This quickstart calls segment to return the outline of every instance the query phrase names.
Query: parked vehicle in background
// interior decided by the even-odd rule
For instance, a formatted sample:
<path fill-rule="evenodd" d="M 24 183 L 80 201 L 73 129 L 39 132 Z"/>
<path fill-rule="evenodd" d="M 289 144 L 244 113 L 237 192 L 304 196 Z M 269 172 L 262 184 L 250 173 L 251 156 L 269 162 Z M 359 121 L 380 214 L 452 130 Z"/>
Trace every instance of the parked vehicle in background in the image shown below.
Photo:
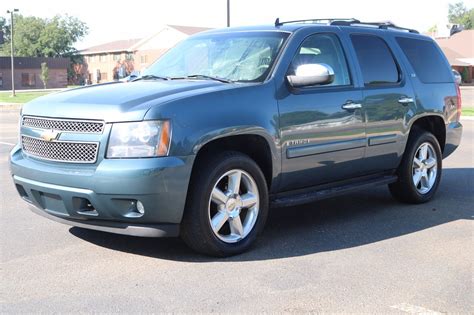
<path fill-rule="evenodd" d="M 263 230 L 270 206 L 278 207 L 300 204 L 376 185 L 388 185 L 394 197 L 404 202 L 421 203 L 432 199 L 439 185 L 443 158 L 448 156 L 459 146 L 462 130 L 460 119 L 461 99 L 447 60 L 433 40 L 412 30 L 385 23 L 364 23 L 359 20 L 298 20 L 284 23 L 277 20 L 274 25 L 213 30 L 190 37 L 169 51 L 136 79 L 128 83 L 118 82 L 75 89 L 40 98 L 24 105 L 20 123 L 20 143 L 11 151 L 11 172 L 18 192 L 36 213 L 60 222 L 95 230 L 146 237 L 181 236 L 190 247 L 202 253 L 218 256 L 234 255 L 247 250 Z"/>
<path fill-rule="evenodd" d="M 140 72 L 137 71 L 133 71 L 132 73 L 127 76 L 123 78 L 119 79 L 119 81 L 124 82 L 130 82 L 134 80 L 140 76 Z"/>
<path fill-rule="evenodd" d="M 457 71 L 458 70 L 452 69 L 452 71 L 456 84 L 461 85 L 462 83 L 462 78 L 461 74 Z"/>

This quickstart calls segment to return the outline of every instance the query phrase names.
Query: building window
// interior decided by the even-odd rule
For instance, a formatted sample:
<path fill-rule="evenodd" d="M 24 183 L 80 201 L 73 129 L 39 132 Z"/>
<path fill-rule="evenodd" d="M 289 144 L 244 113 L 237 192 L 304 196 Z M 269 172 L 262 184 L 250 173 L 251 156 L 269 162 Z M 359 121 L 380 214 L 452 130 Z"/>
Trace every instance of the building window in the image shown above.
<path fill-rule="evenodd" d="M 140 58 L 141 63 L 147 63 L 147 55 L 141 55 Z"/>
<path fill-rule="evenodd" d="M 100 81 L 106 81 L 108 80 L 107 73 L 105 72 L 101 72 L 100 75 Z"/>
<path fill-rule="evenodd" d="M 36 86 L 36 78 L 35 74 L 24 73 L 23 72 L 21 76 L 22 80 L 22 86 L 25 87 L 32 87 Z"/>
<path fill-rule="evenodd" d="M 122 55 L 119 54 L 113 54 L 113 61 L 119 61 L 120 60 L 120 56 Z"/>
<path fill-rule="evenodd" d="M 99 62 L 103 62 L 107 61 L 107 55 L 105 54 L 101 54 L 103 55 L 99 55 Z"/>
<path fill-rule="evenodd" d="M 94 62 L 94 56 L 92 55 L 88 57 L 88 62 Z"/>
<path fill-rule="evenodd" d="M 128 53 L 125 55 L 125 59 L 128 60 L 133 60 L 133 54 L 132 53 Z"/>

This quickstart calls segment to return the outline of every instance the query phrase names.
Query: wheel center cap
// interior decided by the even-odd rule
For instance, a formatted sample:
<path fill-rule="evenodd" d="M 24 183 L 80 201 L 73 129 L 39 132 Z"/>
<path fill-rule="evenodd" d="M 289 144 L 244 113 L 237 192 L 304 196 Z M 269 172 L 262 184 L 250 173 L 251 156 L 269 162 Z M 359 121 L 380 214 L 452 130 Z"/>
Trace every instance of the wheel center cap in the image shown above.
<path fill-rule="evenodd" d="M 229 217 L 233 218 L 238 216 L 240 215 L 240 211 L 242 207 L 242 202 L 239 195 L 234 197 L 230 197 L 227 201 L 225 205 L 226 210 L 229 216 Z"/>
<path fill-rule="evenodd" d="M 228 212 L 232 211 L 236 208 L 237 204 L 237 200 L 234 198 L 229 198 L 226 203 L 226 208 Z"/>

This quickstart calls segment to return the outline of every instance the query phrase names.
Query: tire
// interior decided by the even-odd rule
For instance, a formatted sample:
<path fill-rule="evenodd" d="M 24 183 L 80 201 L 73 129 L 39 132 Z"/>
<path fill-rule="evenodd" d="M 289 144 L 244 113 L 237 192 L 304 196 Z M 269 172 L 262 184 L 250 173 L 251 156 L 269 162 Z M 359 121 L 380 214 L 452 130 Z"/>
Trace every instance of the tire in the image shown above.
<path fill-rule="evenodd" d="M 419 128 L 415 127 L 410 135 L 405 152 L 400 165 L 397 171 L 398 181 L 389 185 L 389 189 L 392 195 L 398 200 L 407 203 L 419 204 L 427 202 L 432 199 L 437 190 L 440 182 L 442 170 L 442 155 L 440 146 L 435 136 L 431 133 Z M 436 164 L 433 167 L 433 158 Z M 425 153 L 422 152 L 426 149 Z"/>
<path fill-rule="evenodd" d="M 218 257 L 225 257 L 239 254 L 249 249 L 257 237 L 263 230 L 268 213 L 268 189 L 264 175 L 256 163 L 246 155 L 237 152 L 227 151 L 212 157 L 203 158 L 196 167 L 191 180 L 185 211 L 181 225 L 181 236 L 188 246 L 200 253 Z M 240 178 L 239 185 L 234 184 L 239 176 L 240 171 Z"/>

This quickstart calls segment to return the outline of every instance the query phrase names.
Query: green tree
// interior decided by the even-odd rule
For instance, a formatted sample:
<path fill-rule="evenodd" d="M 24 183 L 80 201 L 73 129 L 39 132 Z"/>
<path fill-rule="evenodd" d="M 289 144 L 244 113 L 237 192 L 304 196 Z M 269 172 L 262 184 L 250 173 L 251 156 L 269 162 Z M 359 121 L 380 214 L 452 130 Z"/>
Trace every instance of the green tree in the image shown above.
<path fill-rule="evenodd" d="M 428 32 L 432 33 L 436 33 L 438 29 L 437 25 L 434 25 L 428 29 Z"/>
<path fill-rule="evenodd" d="M 463 25 L 465 29 L 474 29 L 474 8 L 468 9 L 463 2 L 458 2 L 453 4 L 449 4 L 448 17 L 449 22 L 455 24 L 459 24 Z"/>
<path fill-rule="evenodd" d="M 49 79 L 49 69 L 46 62 L 42 62 L 41 65 L 41 70 L 40 77 L 44 85 L 44 89 L 48 88 L 47 87 L 47 83 Z"/>
<path fill-rule="evenodd" d="M 64 16 L 56 16 L 50 19 L 31 16 L 23 16 L 17 13 L 15 17 L 14 42 L 16 56 L 35 57 L 68 57 L 77 52 L 73 45 L 88 33 L 88 28 L 85 23 L 74 17 L 66 15 Z M 5 39 L 5 44 L 1 51 L 3 55 L 10 55 L 10 33 L 8 29 L 8 33 Z"/>
<path fill-rule="evenodd" d="M 20 14 L 15 14 L 14 44 L 15 56 L 26 57 L 66 57 L 71 60 L 68 72 L 68 79 L 74 74 L 73 65 L 77 51 L 74 47 L 74 44 L 88 34 L 88 26 L 77 18 L 68 15 L 62 16 L 57 15 L 52 18 L 42 18 L 31 16 L 23 16 Z M 0 17 L 0 30 L 5 31 L 5 44 L 0 47 L 0 56 L 10 56 L 10 30 L 6 20 Z"/>
<path fill-rule="evenodd" d="M 9 32 L 8 26 L 5 18 L 4 17 L 0 17 L 0 32 L 3 33 L 4 41 L 6 41 L 6 37 L 8 36 Z M 0 43 L 0 48 L 2 47 Z"/>

